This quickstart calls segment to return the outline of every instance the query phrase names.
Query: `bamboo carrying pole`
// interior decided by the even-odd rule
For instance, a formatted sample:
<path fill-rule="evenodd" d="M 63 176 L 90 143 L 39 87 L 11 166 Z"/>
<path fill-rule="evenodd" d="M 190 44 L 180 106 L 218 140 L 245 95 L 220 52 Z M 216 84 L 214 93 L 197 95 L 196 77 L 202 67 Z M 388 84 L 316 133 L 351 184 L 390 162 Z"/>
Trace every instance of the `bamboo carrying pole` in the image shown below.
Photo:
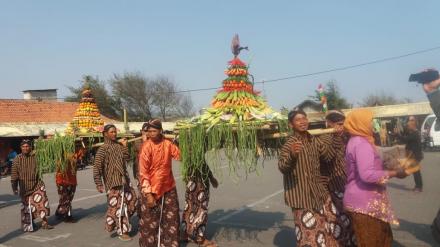
<path fill-rule="evenodd" d="M 176 137 L 176 135 L 170 134 L 163 134 L 163 136 L 167 139 L 175 139 Z M 127 140 L 128 143 L 135 142 L 133 141 L 141 140 L 142 138 L 142 136 L 140 136 L 138 137 L 132 138 Z M 97 143 L 91 146 L 93 147 L 93 148 L 102 146 L 105 143 L 103 142 L 99 143 Z M 121 142 L 123 138 L 122 138 L 117 141 L 120 142 Z"/>

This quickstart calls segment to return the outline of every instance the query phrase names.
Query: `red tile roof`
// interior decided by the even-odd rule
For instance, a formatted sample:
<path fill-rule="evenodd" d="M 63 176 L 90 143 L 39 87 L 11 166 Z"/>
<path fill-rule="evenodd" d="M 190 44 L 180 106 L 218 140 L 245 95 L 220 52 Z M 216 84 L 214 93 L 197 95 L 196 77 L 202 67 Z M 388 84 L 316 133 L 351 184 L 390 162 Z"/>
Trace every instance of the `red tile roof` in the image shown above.
<path fill-rule="evenodd" d="M 15 122 L 33 122 L 56 123 L 66 123 L 72 121 L 75 111 L 79 107 L 79 103 L 75 102 L 42 101 L 32 100 L 0 99 L 0 122 L 14 123 Z M 116 121 L 101 115 L 101 118 L 106 122 L 114 122 Z"/>

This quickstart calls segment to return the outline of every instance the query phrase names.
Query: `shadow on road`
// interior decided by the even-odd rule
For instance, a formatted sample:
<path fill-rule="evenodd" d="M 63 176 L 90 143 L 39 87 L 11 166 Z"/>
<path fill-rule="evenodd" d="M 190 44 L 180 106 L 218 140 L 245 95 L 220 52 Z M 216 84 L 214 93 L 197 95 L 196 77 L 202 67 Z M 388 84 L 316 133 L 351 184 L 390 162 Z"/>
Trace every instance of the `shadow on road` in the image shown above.
<path fill-rule="evenodd" d="M 295 247 L 296 245 L 296 240 L 294 230 L 293 228 L 286 226 L 282 226 L 281 225 L 280 230 L 275 236 L 273 242 L 274 246 L 281 247 Z"/>
<path fill-rule="evenodd" d="M 106 203 L 102 203 L 104 204 L 97 205 L 93 207 L 84 209 L 82 208 L 73 209 L 72 213 L 73 217 L 79 221 L 83 218 L 98 218 L 102 217 L 105 213 L 106 209 Z M 0 238 L 0 243 L 3 243 L 19 236 L 23 234 L 34 234 L 32 233 L 24 233 L 21 229 L 17 229 L 1 237 Z M 56 227 L 58 225 L 65 222 L 59 220 L 54 216 L 55 210 L 51 210 L 51 215 L 48 219 L 49 223 L 50 224 Z M 35 220 L 37 227 L 36 231 L 41 231 L 40 227 L 41 221 L 39 218 Z M 21 211 L 17 210 L 17 221 L 21 220 L 20 219 L 20 212 Z M 104 221 L 102 223 L 104 226 Z M 69 223 L 64 223 L 67 224 Z"/>
<path fill-rule="evenodd" d="M 281 224 L 285 219 L 284 213 L 276 212 L 265 212 L 255 211 L 251 209 L 246 209 L 238 214 L 236 210 L 217 210 L 209 214 L 209 222 L 207 230 L 207 238 L 214 238 L 225 239 L 229 241 L 242 241 L 251 240 L 261 242 L 258 238 L 258 234 L 271 228 L 275 228 L 279 229 Z M 283 227 L 280 231 L 287 231 Z M 222 218 L 229 215 L 229 218 Z M 293 235 L 293 230 L 291 232 Z"/>
<path fill-rule="evenodd" d="M 436 243 L 431 233 L 431 226 L 426 224 L 414 223 L 403 219 L 399 219 L 400 223 L 399 229 L 406 232 L 410 233 L 417 239 L 426 243 L 431 246 L 435 246 Z"/>
<path fill-rule="evenodd" d="M 10 194 L 6 194 L 4 195 L 0 195 L 0 201 L 2 201 L 2 203 L 0 203 L 0 208 L 2 208 L 15 205 L 21 203 L 20 198 L 19 196 Z"/>
<path fill-rule="evenodd" d="M 411 189 L 406 187 L 406 186 L 402 184 L 392 183 L 394 182 L 389 182 L 387 185 L 387 187 L 393 188 L 398 190 L 407 191 L 411 191 Z"/>

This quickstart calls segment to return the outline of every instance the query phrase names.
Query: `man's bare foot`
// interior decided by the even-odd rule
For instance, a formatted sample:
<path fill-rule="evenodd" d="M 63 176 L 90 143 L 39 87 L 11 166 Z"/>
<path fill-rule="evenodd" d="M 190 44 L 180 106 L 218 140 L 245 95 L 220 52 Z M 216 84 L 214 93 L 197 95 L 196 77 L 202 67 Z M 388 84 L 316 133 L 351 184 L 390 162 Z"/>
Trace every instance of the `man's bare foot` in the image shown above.
<path fill-rule="evenodd" d="M 213 241 L 206 239 L 200 244 L 200 246 L 205 247 L 218 247 L 218 245 Z"/>

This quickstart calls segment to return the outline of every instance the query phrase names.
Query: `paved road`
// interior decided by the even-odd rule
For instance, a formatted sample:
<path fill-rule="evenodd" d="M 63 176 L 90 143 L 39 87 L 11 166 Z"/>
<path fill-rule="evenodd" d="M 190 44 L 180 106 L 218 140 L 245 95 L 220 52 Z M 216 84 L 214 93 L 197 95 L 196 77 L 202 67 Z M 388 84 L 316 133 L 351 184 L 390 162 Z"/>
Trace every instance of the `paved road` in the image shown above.
<path fill-rule="evenodd" d="M 276 167 L 276 160 L 268 160 L 260 170 L 260 175 L 252 174 L 246 179 L 231 179 L 228 175 L 227 167 L 222 167 L 223 174 L 222 183 L 218 189 L 212 190 L 208 231 L 208 236 L 214 239 L 221 246 L 276 246 L 281 247 L 294 246 L 293 218 L 289 208 L 284 205 L 282 191 L 282 178 Z M 55 229 L 49 231 L 41 230 L 34 233 L 23 234 L 20 229 L 19 218 L 20 203 L 18 197 L 11 195 L 9 178 L 0 180 L 0 247 L 11 246 L 42 246 L 46 247 L 55 246 L 59 247 L 78 246 L 138 246 L 137 235 L 132 242 L 121 242 L 116 238 L 112 238 L 103 230 L 106 205 L 105 196 L 97 192 L 92 181 L 92 172 L 90 168 L 79 172 L 79 185 L 75 197 L 73 214 L 80 220 L 75 224 L 58 223 L 52 215 L 50 222 L 55 225 Z M 423 175 L 425 186 L 424 192 L 417 194 L 412 192 L 413 181 L 411 177 L 404 180 L 392 180 L 389 187 L 393 205 L 401 223 L 400 227 L 394 227 L 395 246 L 436 246 L 430 234 L 430 225 L 435 214 L 440 207 L 440 153 L 426 153 L 425 159 L 423 163 Z M 55 187 L 53 175 L 45 175 L 45 181 L 53 215 L 58 199 Z M 183 183 L 178 179 L 178 191 L 182 208 L 184 196 Z M 175 174 L 179 174 L 179 163 L 174 163 Z M 134 225 L 137 226 L 137 219 L 134 217 Z M 196 245 L 187 244 L 191 247 Z"/>

